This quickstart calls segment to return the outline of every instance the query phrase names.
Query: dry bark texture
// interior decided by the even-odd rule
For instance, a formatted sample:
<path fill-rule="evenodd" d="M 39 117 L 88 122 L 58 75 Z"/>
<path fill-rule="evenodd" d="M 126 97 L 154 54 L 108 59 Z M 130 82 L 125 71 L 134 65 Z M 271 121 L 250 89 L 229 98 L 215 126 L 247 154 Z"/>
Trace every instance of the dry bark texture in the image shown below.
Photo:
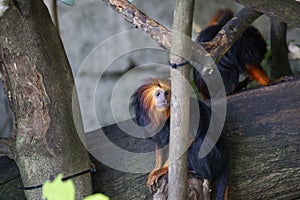
<path fill-rule="evenodd" d="M 75 125 L 77 125 L 79 133 L 82 132 L 79 110 L 76 104 L 76 99 L 72 99 L 74 84 L 71 70 L 60 39 L 55 28 L 52 23 L 47 10 L 41 0 L 35 1 L 14 1 L 16 5 L 12 5 L 0 19 L 0 70 L 5 89 L 11 106 L 14 113 L 14 131 L 16 139 L 15 144 L 11 142 L 9 147 L 7 140 L 1 140 L 0 145 L 6 151 L 14 151 L 8 155 L 16 160 L 25 187 L 41 184 L 48 179 L 53 179 L 58 173 L 62 173 L 66 176 L 89 168 L 89 158 L 87 153 L 79 138 Z M 78 178 L 74 179 L 77 191 L 77 198 L 86 196 L 92 192 L 91 187 L 91 180 L 89 174 Z M 41 189 L 25 191 L 25 193 L 28 199 L 41 199 Z M 74 107 L 71 106 L 74 100 Z"/>
<path fill-rule="evenodd" d="M 187 80 L 189 80 L 189 69 L 190 65 L 186 64 L 178 69 L 171 69 L 170 73 L 171 81 L 171 98 L 173 103 L 171 103 L 170 130 L 170 144 L 168 162 L 169 162 L 168 171 L 168 178 L 169 182 L 168 193 L 168 198 L 176 200 L 185 200 L 187 197 L 187 167 L 188 156 L 187 151 L 182 152 L 182 149 L 185 149 L 189 143 L 189 116 L 190 110 L 189 87 Z M 175 9 L 172 28 L 177 32 L 172 32 L 172 37 L 170 55 L 170 62 L 178 64 L 185 62 L 183 55 L 186 56 L 187 52 L 191 52 L 191 47 L 184 37 L 181 35 L 191 37 L 194 5 L 194 0 L 177 0 Z"/>
<path fill-rule="evenodd" d="M 293 81 L 255 90 L 251 90 L 232 96 L 228 98 L 228 108 L 226 124 L 224 130 L 227 136 L 230 153 L 230 168 L 231 174 L 229 188 L 229 196 L 233 199 L 242 199 L 246 197 L 255 197 L 255 199 L 300 199 L 300 117 L 299 113 L 300 109 L 300 95 L 298 94 L 300 81 Z"/>

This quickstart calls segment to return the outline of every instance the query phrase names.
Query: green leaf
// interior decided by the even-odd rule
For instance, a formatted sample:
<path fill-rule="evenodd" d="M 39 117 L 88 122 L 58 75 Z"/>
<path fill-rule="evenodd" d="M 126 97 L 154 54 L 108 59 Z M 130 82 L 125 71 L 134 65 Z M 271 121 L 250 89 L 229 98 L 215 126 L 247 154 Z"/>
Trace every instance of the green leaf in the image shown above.
<path fill-rule="evenodd" d="M 51 182 L 49 180 L 44 183 L 42 189 L 42 197 L 43 199 L 52 200 L 75 200 L 75 187 L 73 182 L 72 181 L 72 180 L 65 181 L 63 182 L 62 180 L 63 176 L 64 175 L 60 174 Z"/>
<path fill-rule="evenodd" d="M 72 6 L 74 5 L 75 1 L 76 0 L 61 0 L 61 2 L 67 5 Z"/>
<path fill-rule="evenodd" d="M 98 193 L 96 194 L 94 194 L 89 196 L 83 199 L 86 200 L 108 200 L 110 199 L 106 196 L 102 194 Z"/>

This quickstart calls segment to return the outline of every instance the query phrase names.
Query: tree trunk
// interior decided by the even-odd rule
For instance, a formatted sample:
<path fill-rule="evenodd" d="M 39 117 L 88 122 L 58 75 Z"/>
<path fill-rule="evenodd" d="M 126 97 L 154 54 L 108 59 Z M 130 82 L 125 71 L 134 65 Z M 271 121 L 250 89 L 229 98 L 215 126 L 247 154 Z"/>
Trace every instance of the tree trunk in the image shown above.
<path fill-rule="evenodd" d="M 293 74 L 291 70 L 288 58 L 288 54 L 289 52 L 286 39 L 287 24 L 282 22 L 281 22 L 275 18 L 271 18 L 271 29 L 270 33 L 271 37 L 271 50 L 272 54 L 270 68 L 270 74 L 271 78 L 275 79 L 279 78 L 283 76 L 292 76 Z"/>
<path fill-rule="evenodd" d="M 17 4 L 11 6 L 0 19 L 0 68 L 5 89 L 9 99 L 10 104 L 14 113 L 14 132 L 16 133 L 15 154 L 15 159 L 19 167 L 24 186 L 33 186 L 41 184 L 45 181 L 56 177 L 58 173 L 62 173 L 67 176 L 89 168 L 90 161 L 86 150 L 81 142 L 78 134 L 83 134 L 81 119 L 76 95 L 73 96 L 74 83 L 71 70 L 61 41 L 57 32 L 51 21 L 50 17 L 46 8 L 41 0 L 27 0 L 25 1 L 13 1 Z M 78 199 L 86 196 L 92 192 L 90 175 L 84 175 L 74 179 Z M 26 190 L 25 194 L 28 199 L 41 199 L 41 189 L 36 189 L 32 190 Z"/>
<path fill-rule="evenodd" d="M 227 117 L 224 130 L 227 138 L 230 157 L 229 199 L 246 199 L 250 197 L 253 199 L 295 199 L 300 198 L 300 159 L 299 155 L 300 151 L 300 97 L 299 93 L 300 87 L 300 81 L 293 81 L 272 86 L 249 90 L 228 97 Z M 122 172 L 109 168 L 96 161 L 98 172 L 93 176 L 94 192 L 102 192 L 110 196 L 112 200 L 117 199 L 152 199 L 152 195 L 149 192 L 146 185 L 147 179 L 147 174 L 134 174 Z M 116 125 L 113 125 L 103 128 L 105 135 L 101 137 L 106 137 L 120 148 L 132 152 L 145 152 L 154 151 L 155 147 L 151 140 L 132 137 L 123 131 Z M 99 130 L 98 130 L 86 134 L 87 144 L 91 148 L 108 148 L 107 143 L 101 143 L 102 139 L 99 136 Z M 131 124 L 126 121 L 122 123 L 122 128 L 128 130 Z M 120 158 L 114 162 L 123 163 L 128 162 L 128 158 L 124 159 Z M 148 159 L 153 161 L 154 167 L 154 158 L 150 157 Z M 137 162 L 136 165 L 143 165 Z M 100 142 L 92 143 L 97 140 Z"/>
<path fill-rule="evenodd" d="M 189 72 L 190 64 L 186 63 L 178 69 L 170 69 L 171 85 L 171 96 L 170 137 L 168 161 L 169 162 L 168 173 L 169 186 L 168 189 L 168 198 L 174 200 L 185 200 L 187 197 L 187 179 L 188 155 L 186 150 L 189 144 L 189 117 L 190 109 L 189 86 Z M 170 63 L 177 64 L 185 63 L 191 54 L 191 47 L 190 42 L 191 38 L 194 4 L 194 0 L 177 0 L 174 12 L 174 16 L 172 30 L 173 28 L 170 52 Z"/>

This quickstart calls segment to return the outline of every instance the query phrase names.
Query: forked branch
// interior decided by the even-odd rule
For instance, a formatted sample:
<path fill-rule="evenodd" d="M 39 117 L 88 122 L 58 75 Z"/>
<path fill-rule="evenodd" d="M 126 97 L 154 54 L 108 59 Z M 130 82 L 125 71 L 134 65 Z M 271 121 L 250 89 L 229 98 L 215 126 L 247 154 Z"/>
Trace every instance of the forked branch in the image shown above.
<path fill-rule="evenodd" d="M 202 47 L 200 45 L 195 42 L 191 42 L 192 47 L 193 51 L 192 60 L 197 61 L 197 57 L 206 56 L 211 56 L 216 62 L 220 59 L 239 37 L 245 29 L 253 23 L 262 13 L 249 8 L 244 8 L 231 20 L 226 24 L 215 38 L 211 42 L 201 43 Z M 134 26 L 134 27 L 143 31 L 165 49 L 170 50 L 171 38 L 171 31 L 156 21 L 147 16 L 147 15 L 138 9 L 132 4 L 126 0 L 102 0 L 109 5 L 125 19 Z M 202 48 L 203 46 L 206 53 Z"/>

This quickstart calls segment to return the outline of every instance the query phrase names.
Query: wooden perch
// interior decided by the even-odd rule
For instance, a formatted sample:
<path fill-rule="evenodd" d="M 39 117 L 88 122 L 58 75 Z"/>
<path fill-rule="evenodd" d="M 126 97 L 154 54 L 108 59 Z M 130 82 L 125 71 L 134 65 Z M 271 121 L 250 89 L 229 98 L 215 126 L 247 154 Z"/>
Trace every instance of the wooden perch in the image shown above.
<path fill-rule="evenodd" d="M 293 26 L 300 27 L 300 2 L 297 0 L 275 0 L 277 1 L 269 0 L 235 0 L 235 1 L 244 5 L 248 7 L 256 10 L 265 14 L 270 17 L 274 17 L 281 21 Z"/>
<path fill-rule="evenodd" d="M 300 81 L 292 81 L 272 86 L 249 90 L 228 97 L 227 117 L 225 127 L 225 132 L 227 136 L 230 158 L 229 199 L 244 199 L 250 197 L 254 199 L 271 199 L 275 198 L 286 199 L 296 199 L 300 197 L 300 159 L 299 155 L 300 151 L 300 95 L 297 95 L 300 89 Z M 122 172 L 109 168 L 96 161 L 97 171 L 93 177 L 94 192 L 102 192 L 114 199 L 151 199 L 152 195 L 146 186 L 147 178 L 147 174 L 134 174 Z M 130 136 L 124 132 L 116 125 L 112 125 L 102 129 L 107 137 L 116 145 L 123 149 L 133 152 L 147 152 L 147 150 L 154 150 L 154 145 L 151 140 L 145 139 L 140 139 Z M 88 146 L 100 136 L 98 130 L 86 134 L 86 137 Z M 92 146 L 95 148 L 108 148 L 107 143 L 97 143 Z M 120 163 L 127 163 L 127 160 L 121 159 L 113 161 Z M 136 163 L 136 167 L 142 165 L 142 163 Z M 125 120 L 123 127 L 128 124 Z M 154 166 L 154 158 L 148 157 L 153 160 Z"/>

